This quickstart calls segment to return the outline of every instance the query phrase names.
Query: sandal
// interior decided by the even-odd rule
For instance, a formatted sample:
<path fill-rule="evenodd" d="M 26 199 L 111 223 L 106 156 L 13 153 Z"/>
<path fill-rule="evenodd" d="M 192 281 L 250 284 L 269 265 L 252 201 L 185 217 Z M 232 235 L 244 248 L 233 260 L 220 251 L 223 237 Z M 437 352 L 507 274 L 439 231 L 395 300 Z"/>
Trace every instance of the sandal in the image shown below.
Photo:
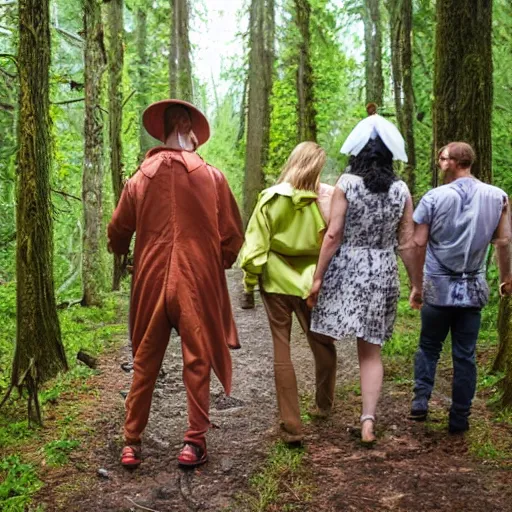
<path fill-rule="evenodd" d="M 186 442 L 178 457 L 178 462 L 180 466 L 195 467 L 206 463 L 208 459 L 206 449 L 203 449 L 193 444 Z"/>
<path fill-rule="evenodd" d="M 130 469 L 134 469 L 138 467 L 141 463 L 141 447 L 134 445 L 128 445 L 123 447 L 121 458 L 121 462 L 122 466 Z"/>
<path fill-rule="evenodd" d="M 374 445 L 376 441 L 376 437 L 373 431 L 373 426 L 375 423 L 375 417 L 372 415 L 367 415 L 362 415 L 360 419 L 361 425 L 361 443 L 363 446 L 370 447 Z M 372 423 L 372 428 L 370 436 L 363 438 L 363 426 L 366 421 L 371 421 Z"/>

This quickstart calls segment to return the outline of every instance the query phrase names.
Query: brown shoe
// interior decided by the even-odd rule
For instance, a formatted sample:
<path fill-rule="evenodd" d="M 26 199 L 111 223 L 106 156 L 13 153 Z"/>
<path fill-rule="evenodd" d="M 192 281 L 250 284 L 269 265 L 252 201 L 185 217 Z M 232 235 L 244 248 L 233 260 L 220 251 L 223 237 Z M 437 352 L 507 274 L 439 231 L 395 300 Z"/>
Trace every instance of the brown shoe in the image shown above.
<path fill-rule="evenodd" d="M 254 293 L 252 292 L 244 292 L 241 301 L 241 308 L 244 309 L 253 309 L 255 306 Z"/>

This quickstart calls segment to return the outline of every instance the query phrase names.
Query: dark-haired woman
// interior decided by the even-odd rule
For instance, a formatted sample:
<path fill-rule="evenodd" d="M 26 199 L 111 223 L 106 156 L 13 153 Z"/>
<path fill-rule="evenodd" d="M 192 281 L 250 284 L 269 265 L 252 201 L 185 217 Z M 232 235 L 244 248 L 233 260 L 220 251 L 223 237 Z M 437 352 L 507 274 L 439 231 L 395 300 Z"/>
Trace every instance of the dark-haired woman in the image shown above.
<path fill-rule="evenodd" d="M 356 336 L 357 341 L 362 399 L 361 438 L 363 443 L 375 442 L 374 426 L 376 409 L 383 381 L 383 368 L 381 358 L 381 346 L 392 334 L 399 294 L 398 269 L 396 255 L 397 249 L 404 262 L 412 284 L 411 305 L 418 308 L 421 295 L 421 266 L 415 257 L 416 251 L 412 237 L 414 226 L 412 218 L 413 204 L 407 185 L 397 177 L 393 169 L 393 159 L 406 160 L 403 139 L 394 125 L 369 109 L 370 116 L 359 123 L 349 136 L 341 151 L 352 155 L 345 173 L 339 178 L 331 204 L 331 218 L 321 250 L 308 305 L 313 306 L 311 330 L 337 339 Z"/>

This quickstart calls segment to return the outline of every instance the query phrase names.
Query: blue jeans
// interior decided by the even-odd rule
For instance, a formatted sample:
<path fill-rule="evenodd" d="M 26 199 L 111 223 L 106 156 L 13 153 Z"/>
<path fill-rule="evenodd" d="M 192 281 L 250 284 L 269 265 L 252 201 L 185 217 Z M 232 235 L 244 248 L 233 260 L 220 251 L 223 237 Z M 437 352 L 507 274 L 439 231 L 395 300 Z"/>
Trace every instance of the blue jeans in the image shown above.
<path fill-rule="evenodd" d="M 422 322 L 419 347 L 415 357 L 415 379 L 413 408 L 422 408 L 426 409 L 433 389 L 437 364 L 445 339 L 451 330 L 453 369 L 452 405 L 450 412 L 450 425 L 457 427 L 462 427 L 466 425 L 476 388 L 476 362 L 475 353 L 481 319 L 481 308 L 442 307 L 424 304 L 421 310 L 421 318 Z"/>

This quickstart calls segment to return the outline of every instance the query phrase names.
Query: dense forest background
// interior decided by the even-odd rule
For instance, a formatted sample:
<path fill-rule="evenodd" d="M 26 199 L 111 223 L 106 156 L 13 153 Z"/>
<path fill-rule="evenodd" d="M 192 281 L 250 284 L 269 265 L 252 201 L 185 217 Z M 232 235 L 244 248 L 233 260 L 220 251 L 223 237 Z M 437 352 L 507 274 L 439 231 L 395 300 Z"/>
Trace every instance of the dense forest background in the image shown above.
<path fill-rule="evenodd" d="M 112 331 L 88 339 L 83 318 L 99 322 L 112 317 L 119 297 L 129 286 L 120 262 L 107 255 L 105 231 L 125 179 L 135 172 L 146 151 L 157 143 L 141 128 L 141 113 L 151 102 L 175 96 L 192 101 L 206 113 L 212 128 L 211 140 L 198 150 L 204 159 L 224 172 L 247 219 L 259 190 L 274 182 L 291 150 L 301 140 L 316 140 L 329 152 L 323 180 L 334 184 L 347 162 L 339 150 L 347 134 L 364 115 L 366 102 L 377 102 L 380 114 L 397 124 L 406 138 L 409 164 L 396 167 L 410 187 L 415 202 L 438 182 L 434 154 L 444 143 L 461 138 L 477 147 L 476 176 L 512 192 L 512 105 L 512 5 L 509 0 L 311 0 L 89 0 L 0 0 L 0 397 L 24 380 L 30 395 L 37 394 L 41 384 L 69 366 L 73 375 L 87 370 L 76 366 L 75 357 L 81 347 L 99 354 Z M 505 396 L 512 403 L 512 337 L 509 300 L 498 300 L 496 267 L 490 252 L 488 276 L 493 289 L 491 302 L 484 315 L 482 336 L 492 349 L 488 371 L 493 385 L 505 376 Z M 225 37 L 229 44 L 218 50 L 219 70 L 206 70 L 203 54 L 211 31 L 223 31 L 221 9 L 234 15 L 237 30 Z M 401 330 L 385 350 L 410 358 L 418 338 L 416 329 L 405 336 Z M 37 273 L 26 258 L 26 239 L 33 254 L 49 252 L 47 272 Z M 29 237 L 31 223 L 48 215 L 48 232 L 41 239 Z M 50 284 L 38 295 L 38 275 L 44 275 Z M 60 362 L 49 371 L 43 352 Z M 27 300 L 25 278 L 33 284 L 32 300 Z M 49 201 L 29 202 L 48 189 Z M 53 297 L 60 314 L 50 321 Z M 21 421 L 19 409 L 14 409 L 8 421 Z M 29 319 L 43 318 L 38 333 L 36 320 L 28 329 Z M 33 140 L 37 151 L 31 155 L 25 151 Z M 399 323 L 409 318 L 402 304 Z M 37 411 L 31 412 L 32 419 L 41 419 Z"/>
<path fill-rule="evenodd" d="M 434 94 L 436 62 L 436 5 L 433 0 L 389 1 L 279 0 L 229 2 L 231 11 L 235 2 L 238 32 L 231 34 L 229 47 L 220 56 L 221 67 L 209 81 L 195 65 L 197 49 L 189 40 L 208 40 L 208 30 L 223 30 L 209 21 L 209 6 L 222 10 L 222 3 L 157 0 L 113 0 L 106 2 L 75 0 L 51 0 L 49 11 L 51 31 L 50 99 L 51 157 L 50 181 L 54 244 L 53 277 L 57 304 L 83 297 L 84 282 L 93 274 L 97 295 L 111 290 L 112 268 L 105 247 L 104 232 L 123 183 L 137 168 L 147 150 L 157 143 L 146 134 L 140 123 L 142 111 L 151 102 L 174 95 L 192 100 L 209 115 L 213 135 L 199 153 L 224 172 L 247 217 L 259 189 L 274 182 L 291 150 L 299 140 L 316 139 L 329 153 L 323 180 L 334 183 L 347 161 L 338 151 L 346 135 L 365 114 L 366 101 L 377 101 L 380 113 L 399 125 L 407 140 L 410 164 L 399 169 L 408 183 L 416 201 L 434 184 Z M 18 2 L 4 1 L 0 3 L 0 257 L 0 278 L 3 308 L 13 303 L 16 269 L 16 189 L 19 119 Z M 492 157 L 492 181 L 509 192 L 512 188 L 510 167 L 512 110 L 508 101 L 512 88 L 511 56 L 512 6 L 505 0 L 495 0 L 492 21 L 492 53 L 495 66 L 489 63 L 490 76 L 479 77 L 494 90 L 494 102 L 488 105 L 492 121 L 492 145 L 479 160 Z M 93 264 L 84 257 L 83 245 L 89 242 L 83 213 L 91 207 L 100 216 Z M 84 192 L 86 170 L 93 167 L 102 200 L 91 205 Z M 449 112 L 466 111 L 475 118 L 474 98 L 461 96 L 441 107 Z M 11 328 L 2 337 L 1 367 L 5 369 L 13 351 Z M 469 59 L 462 71 L 469 82 L 478 81 Z M 0 389 L 7 387 L 9 372 L 1 372 Z M 85 63 L 95 54 L 89 62 L 89 78 L 84 77 Z M 93 118 L 97 131 L 86 129 Z M 452 80 L 462 80 L 453 70 Z"/>

